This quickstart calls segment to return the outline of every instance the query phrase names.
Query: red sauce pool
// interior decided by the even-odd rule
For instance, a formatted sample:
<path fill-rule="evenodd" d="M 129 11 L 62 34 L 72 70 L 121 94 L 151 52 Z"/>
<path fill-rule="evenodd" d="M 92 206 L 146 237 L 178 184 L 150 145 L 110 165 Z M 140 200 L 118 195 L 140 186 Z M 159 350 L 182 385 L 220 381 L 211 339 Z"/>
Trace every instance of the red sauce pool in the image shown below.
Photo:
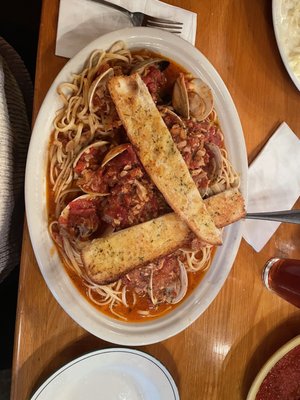
<path fill-rule="evenodd" d="M 300 345 L 298 345 L 279 360 L 269 372 L 263 381 L 256 396 L 256 400 L 300 400 Z"/>

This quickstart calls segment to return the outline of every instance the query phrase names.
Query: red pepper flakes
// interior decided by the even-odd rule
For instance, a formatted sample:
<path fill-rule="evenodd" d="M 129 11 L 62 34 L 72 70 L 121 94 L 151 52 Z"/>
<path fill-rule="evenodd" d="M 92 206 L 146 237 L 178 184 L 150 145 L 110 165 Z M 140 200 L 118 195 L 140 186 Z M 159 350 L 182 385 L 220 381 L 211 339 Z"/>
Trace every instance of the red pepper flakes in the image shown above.
<path fill-rule="evenodd" d="M 264 379 L 256 396 L 256 400 L 300 400 L 300 345 L 298 345 L 279 360 L 273 367 Z"/>

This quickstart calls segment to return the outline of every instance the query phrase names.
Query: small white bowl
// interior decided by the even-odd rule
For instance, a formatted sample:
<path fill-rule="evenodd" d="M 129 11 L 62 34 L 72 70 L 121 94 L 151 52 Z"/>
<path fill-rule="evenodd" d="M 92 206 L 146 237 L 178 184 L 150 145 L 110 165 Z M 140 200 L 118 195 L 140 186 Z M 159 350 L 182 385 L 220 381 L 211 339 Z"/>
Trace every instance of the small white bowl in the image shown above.
<path fill-rule="evenodd" d="M 224 231 L 223 244 L 217 251 L 211 266 L 201 283 L 186 300 L 167 315 L 157 319 L 143 323 L 128 323 L 115 320 L 103 314 L 90 304 L 76 289 L 64 268 L 49 234 L 46 201 L 46 178 L 48 145 L 55 113 L 62 106 L 56 91 L 59 84 L 71 80 L 71 74 L 80 71 L 92 51 L 96 49 L 108 49 L 116 40 L 124 40 L 130 48 L 147 48 L 162 54 L 178 63 L 196 76 L 201 78 L 211 86 L 214 95 L 215 106 L 225 138 L 225 142 L 231 161 L 241 177 L 241 190 L 245 198 L 247 189 L 247 157 L 243 133 L 237 111 L 226 87 L 219 75 L 205 57 L 189 43 L 173 34 L 156 29 L 144 28 L 130 28 L 107 34 L 92 42 L 67 63 L 55 79 L 44 100 L 36 120 L 31 139 L 26 167 L 25 190 L 26 212 L 30 236 L 37 261 L 43 276 L 53 295 L 66 312 L 80 325 L 93 334 L 107 341 L 123 345 L 142 345 L 159 342 L 172 336 L 185 329 L 204 312 L 217 295 L 229 273 L 240 244 L 242 226 L 240 222 L 228 226 Z"/>
<path fill-rule="evenodd" d="M 279 361 L 288 353 L 300 344 L 300 335 L 294 338 L 288 342 L 275 352 L 270 358 L 264 365 L 256 377 L 252 384 L 246 400 L 255 400 L 257 394 L 264 380 L 268 374 L 278 361 Z"/>

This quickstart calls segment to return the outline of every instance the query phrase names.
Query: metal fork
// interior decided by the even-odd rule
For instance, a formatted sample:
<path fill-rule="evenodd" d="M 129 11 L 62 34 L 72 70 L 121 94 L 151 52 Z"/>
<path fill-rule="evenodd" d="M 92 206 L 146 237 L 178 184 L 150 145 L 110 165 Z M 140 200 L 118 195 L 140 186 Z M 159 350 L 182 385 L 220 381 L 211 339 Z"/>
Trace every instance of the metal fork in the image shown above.
<path fill-rule="evenodd" d="M 285 222 L 297 224 L 300 224 L 300 210 L 288 210 L 286 211 L 267 212 L 255 213 L 250 213 L 246 214 L 246 219 L 251 219 L 268 220 L 281 222 Z"/>
<path fill-rule="evenodd" d="M 129 17 L 134 27 L 135 26 L 142 26 L 162 29 L 176 34 L 180 34 L 184 23 L 172 21 L 165 19 L 153 17 L 143 13 L 139 12 L 132 12 L 122 7 L 104 0 L 91 0 L 93 1 L 115 9 L 123 13 Z"/>

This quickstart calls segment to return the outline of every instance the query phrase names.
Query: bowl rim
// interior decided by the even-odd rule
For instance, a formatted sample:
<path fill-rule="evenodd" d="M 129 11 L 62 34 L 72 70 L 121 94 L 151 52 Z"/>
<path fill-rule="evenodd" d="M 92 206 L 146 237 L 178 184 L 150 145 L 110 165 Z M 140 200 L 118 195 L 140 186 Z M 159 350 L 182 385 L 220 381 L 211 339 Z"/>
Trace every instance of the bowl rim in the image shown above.
<path fill-rule="evenodd" d="M 282 3 L 282 0 L 272 0 L 272 15 L 274 31 L 277 44 L 281 58 L 286 69 L 291 79 L 298 90 L 300 91 L 300 80 L 299 80 L 290 66 L 284 45 L 282 44 L 280 30 L 280 7 Z"/>
<path fill-rule="evenodd" d="M 279 361 L 288 353 L 300 344 L 300 335 L 297 336 L 290 340 L 278 349 L 265 363 L 256 376 L 251 386 L 247 396 L 247 400 L 254 400 L 265 378 L 278 361 Z"/>
<path fill-rule="evenodd" d="M 224 267 L 218 271 L 218 277 L 211 267 L 201 282 L 201 289 L 195 289 L 191 295 L 171 313 L 150 322 L 136 323 L 121 322 L 106 316 L 94 307 L 80 294 L 66 272 L 56 271 L 53 265 L 55 261 L 61 263 L 55 254 L 51 256 L 42 252 L 43 241 L 49 241 L 48 229 L 45 225 L 45 233 L 36 222 L 38 213 L 43 220 L 47 212 L 45 205 L 40 205 L 41 199 L 45 203 L 46 191 L 46 175 L 36 168 L 36 158 L 44 163 L 44 171 L 47 167 L 47 159 L 44 152 L 48 145 L 49 139 L 49 130 L 42 134 L 47 124 L 52 127 L 53 115 L 50 108 L 57 110 L 54 106 L 58 101 L 51 103 L 58 84 L 70 77 L 70 71 L 75 72 L 82 68 L 89 54 L 96 48 L 106 48 L 120 38 L 129 44 L 130 48 L 144 47 L 160 51 L 168 57 L 170 53 L 176 52 L 175 61 L 184 66 L 190 58 L 193 62 L 189 69 L 193 73 L 196 69 L 197 75 L 206 74 L 206 81 L 219 93 L 216 101 L 221 108 L 222 102 L 226 105 L 226 116 L 231 120 L 225 123 L 234 128 L 234 138 L 224 136 L 228 151 L 228 141 L 234 140 L 234 146 L 239 150 L 232 153 L 239 165 L 239 171 L 242 178 L 241 183 L 241 191 L 247 199 L 247 153 L 241 124 L 236 108 L 229 92 L 220 76 L 212 65 L 200 51 L 184 40 L 170 33 L 151 28 L 127 28 L 109 33 L 94 40 L 68 61 L 53 81 L 43 101 L 35 122 L 30 142 L 26 166 L 25 179 L 25 202 L 28 227 L 32 245 L 39 268 L 52 294 L 67 314 L 83 328 L 98 337 L 113 343 L 124 345 L 145 345 L 159 342 L 179 333 L 188 327 L 205 311 L 221 289 L 230 271 L 238 250 L 242 236 L 242 221 L 225 228 L 222 250 L 224 254 L 224 260 L 217 259 L 220 264 L 223 260 Z M 56 282 L 60 279 L 66 279 L 72 282 L 70 287 L 63 287 L 63 282 Z M 201 302 L 197 298 L 198 292 L 207 294 L 205 301 Z M 37 176 L 42 176 L 43 188 L 38 188 L 39 182 Z M 214 256 L 213 265 L 218 255 L 218 250 Z M 51 239 L 53 252 L 57 252 Z M 193 305 L 192 312 L 187 305 Z M 224 127 L 221 120 L 220 124 L 224 132 Z M 76 307 L 69 302 L 76 302 Z M 189 315 L 185 315 L 184 311 L 188 311 Z M 52 267 L 46 268 L 47 263 Z M 83 316 L 83 312 L 88 314 Z"/>
<path fill-rule="evenodd" d="M 88 373 L 86 377 L 88 379 L 89 373 L 93 370 L 95 363 L 99 369 L 110 367 L 113 363 L 117 363 L 120 368 L 119 362 L 121 361 L 121 369 L 125 367 L 134 368 L 138 372 L 147 366 L 148 379 L 152 378 L 152 382 L 161 389 L 161 385 L 165 388 L 169 389 L 172 394 L 172 399 L 168 396 L 168 400 L 180 400 L 178 388 L 174 379 L 167 367 L 157 358 L 146 352 L 139 350 L 125 347 L 119 348 L 112 348 L 110 347 L 91 351 L 77 357 L 66 363 L 51 374 L 35 391 L 30 398 L 30 400 L 37 400 L 46 396 L 49 397 L 47 393 L 49 389 L 52 396 L 51 389 L 53 385 L 55 386 L 58 382 L 63 381 L 59 386 L 65 387 L 64 378 L 73 374 L 73 380 L 81 372 Z M 145 385 L 142 379 L 139 384 L 146 390 Z"/>

